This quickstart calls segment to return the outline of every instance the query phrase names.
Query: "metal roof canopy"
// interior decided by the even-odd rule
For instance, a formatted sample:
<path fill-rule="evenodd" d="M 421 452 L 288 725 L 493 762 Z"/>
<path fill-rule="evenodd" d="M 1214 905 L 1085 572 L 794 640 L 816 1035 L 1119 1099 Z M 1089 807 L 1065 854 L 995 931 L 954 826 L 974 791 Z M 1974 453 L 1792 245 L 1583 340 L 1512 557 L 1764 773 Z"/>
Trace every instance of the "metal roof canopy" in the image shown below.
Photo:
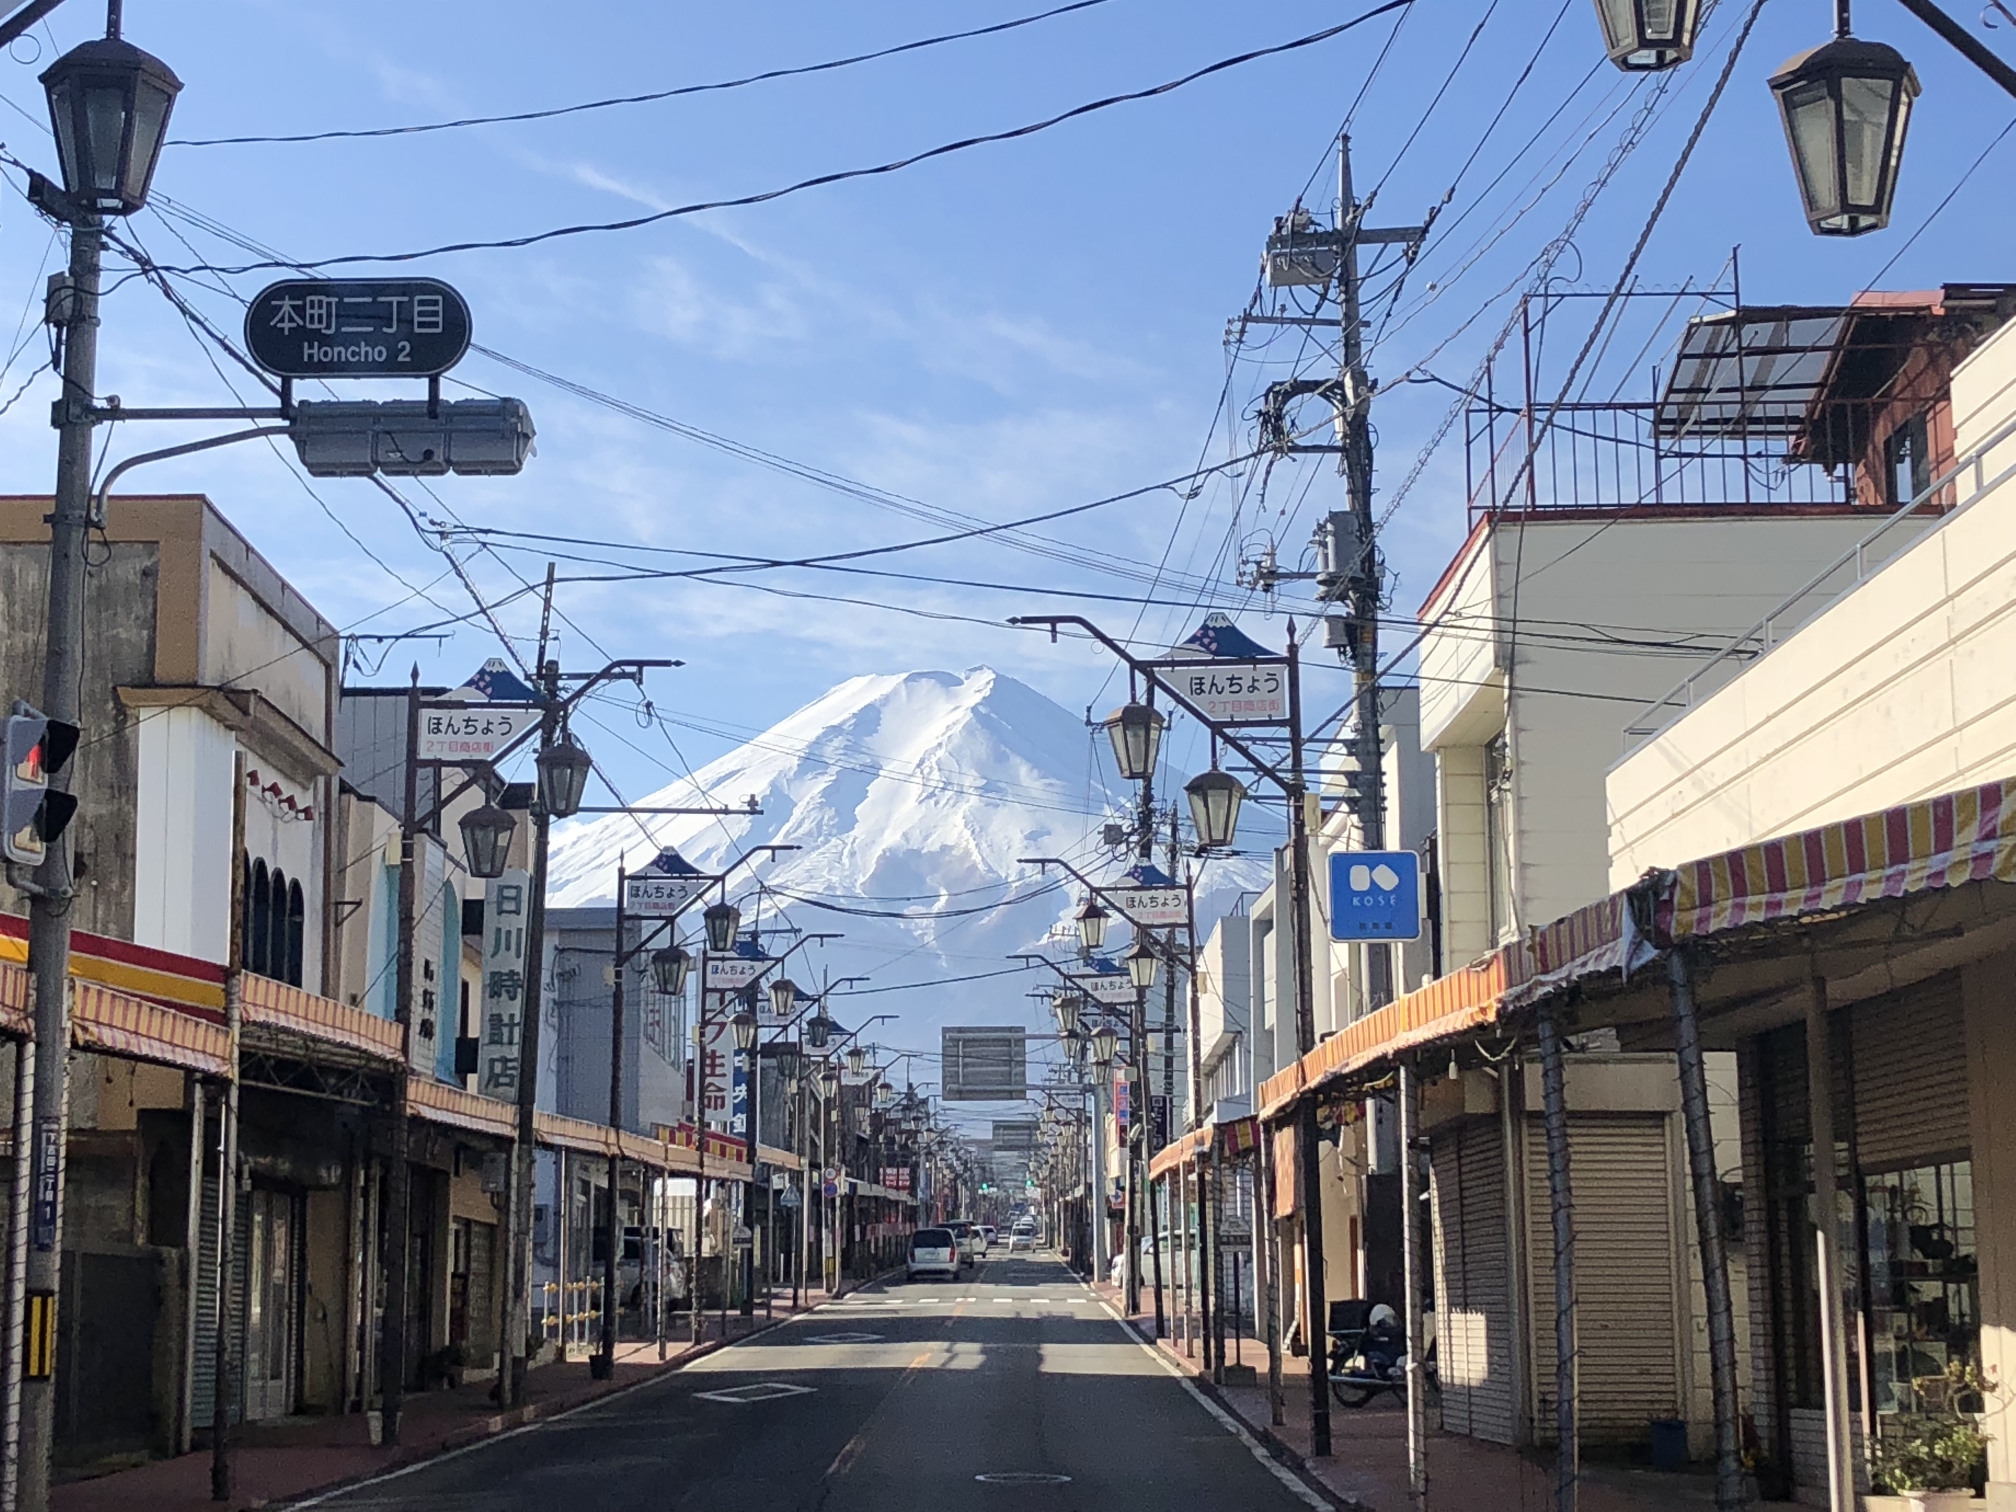
<path fill-rule="evenodd" d="M 1866 291 L 1844 306 L 1749 306 L 1689 320 L 1676 353 L 1670 377 L 1656 405 L 1655 434 L 1670 439 L 1801 438 L 1814 429 L 1816 410 L 1834 390 L 1846 354 L 1909 348 L 1921 338 L 1918 328 L 1906 321 L 1990 309 L 2002 311 L 2016 294 L 2016 284 L 1947 284 L 1936 290 L 1913 292 Z"/>

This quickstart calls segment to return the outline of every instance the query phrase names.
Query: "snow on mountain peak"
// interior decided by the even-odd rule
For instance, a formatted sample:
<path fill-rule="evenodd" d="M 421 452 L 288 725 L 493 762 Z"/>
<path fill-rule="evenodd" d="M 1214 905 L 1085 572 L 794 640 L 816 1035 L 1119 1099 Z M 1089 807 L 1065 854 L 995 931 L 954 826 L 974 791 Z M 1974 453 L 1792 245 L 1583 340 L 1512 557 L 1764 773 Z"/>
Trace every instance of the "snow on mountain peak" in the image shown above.
<path fill-rule="evenodd" d="M 752 796 L 761 812 L 730 817 L 609 815 L 563 826 L 554 836 L 548 899 L 555 907 L 613 903 L 619 859 L 641 867 L 662 845 L 674 845 L 702 871 L 714 871 L 759 843 L 799 847 L 738 873 L 739 895 L 757 875 L 773 890 L 763 911 L 782 910 L 800 929 L 846 933 L 807 964 L 806 981 L 823 965 L 834 975 L 872 975 L 874 988 L 1005 969 L 1009 952 L 1031 950 L 1076 907 L 1076 890 L 1019 863 L 1025 857 L 1061 855 L 1096 877 L 1115 869 L 1098 843 L 1098 826 L 1130 805 L 1132 793 L 1109 790 L 1099 778 L 1092 739 L 1081 718 L 1012 676 L 981 665 L 959 673 L 931 670 L 850 677 L 693 774 L 639 800 L 640 806 L 740 805 Z M 1050 978 L 1006 976 L 945 991 L 898 993 L 875 1003 L 915 1021 L 1007 1022 L 1029 1017 L 1023 995 Z M 1213 891 L 1252 883 L 1214 864 Z M 915 1030 L 885 1039 L 935 1051 Z"/>

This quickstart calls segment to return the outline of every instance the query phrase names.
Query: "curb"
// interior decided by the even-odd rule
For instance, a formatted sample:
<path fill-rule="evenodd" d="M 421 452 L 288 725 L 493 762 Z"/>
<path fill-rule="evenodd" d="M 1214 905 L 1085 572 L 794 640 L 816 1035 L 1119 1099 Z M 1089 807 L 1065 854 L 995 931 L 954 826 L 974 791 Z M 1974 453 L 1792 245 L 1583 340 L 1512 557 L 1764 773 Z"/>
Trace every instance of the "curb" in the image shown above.
<path fill-rule="evenodd" d="M 1144 1344 L 1177 1368 L 1192 1385 L 1248 1431 L 1276 1461 L 1290 1469 L 1314 1492 L 1341 1512 L 1378 1512 L 1371 1504 L 1337 1491 L 1323 1482 L 1314 1472 L 1303 1455 L 1275 1433 L 1270 1425 L 1252 1422 L 1244 1417 L 1211 1379 L 1208 1369 L 1195 1368 L 1188 1360 L 1163 1349 L 1157 1340 L 1135 1320 L 1128 1319 L 1126 1327 Z"/>

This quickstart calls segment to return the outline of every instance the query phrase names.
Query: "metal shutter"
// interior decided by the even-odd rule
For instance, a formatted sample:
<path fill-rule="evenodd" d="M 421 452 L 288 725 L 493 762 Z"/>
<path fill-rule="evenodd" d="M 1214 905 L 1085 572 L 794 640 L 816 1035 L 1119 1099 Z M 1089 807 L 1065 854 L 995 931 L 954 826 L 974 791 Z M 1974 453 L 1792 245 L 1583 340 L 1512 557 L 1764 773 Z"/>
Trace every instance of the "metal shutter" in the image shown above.
<path fill-rule="evenodd" d="M 217 1327 L 217 1247 L 219 1187 L 214 1170 L 206 1173 L 202 1181 L 200 1241 L 195 1282 L 197 1305 L 191 1399 L 191 1426 L 197 1434 L 207 1434 L 213 1424 Z M 247 1301 L 246 1289 L 250 1257 L 249 1226 L 244 1220 L 242 1193 L 238 1214 L 231 1307 L 233 1376 L 233 1391 L 229 1406 L 231 1422 L 242 1421 L 244 1377 L 244 1323 Z"/>
<path fill-rule="evenodd" d="M 1856 1161 L 1863 1170 L 1900 1170 L 1968 1151 L 1971 1141 L 1960 976 L 1950 973 L 1895 994 L 1857 1004 L 1849 1011 Z"/>
<path fill-rule="evenodd" d="M 1575 1243 L 1574 1257 L 1580 1436 L 1585 1443 L 1643 1443 L 1649 1419 L 1683 1417 L 1680 1386 L 1677 1255 L 1673 1221 L 1674 1181 L 1665 1115 L 1585 1115 L 1571 1117 L 1569 1143 Z M 1531 1118 L 1527 1132 L 1529 1245 L 1534 1303 L 1532 1349 L 1536 1376 L 1536 1432 L 1552 1435 L 1554 1420 L 1553 1247 L 1543 1125 Z"/>
<path fill-rule="evenodd" d="M 468 1355 L 471 1368 L 488 1368 L 495 1365 L 498 1308 L 494 1280 L 496 1225 L 471 1221 L 469 1232 L 467 1315 L 469 1320 Z"/>
<path fill-rule="evenodd" d="M 1496 1123 L 1475 1122 L 1433 1140 L 1431 1147 L 1431 1182 L 1436 1293 L 1436 1342 L 1444 1430 L 1506 1444 L 1513 1439 L 1509 1298 L 1502 1147 Z"/>

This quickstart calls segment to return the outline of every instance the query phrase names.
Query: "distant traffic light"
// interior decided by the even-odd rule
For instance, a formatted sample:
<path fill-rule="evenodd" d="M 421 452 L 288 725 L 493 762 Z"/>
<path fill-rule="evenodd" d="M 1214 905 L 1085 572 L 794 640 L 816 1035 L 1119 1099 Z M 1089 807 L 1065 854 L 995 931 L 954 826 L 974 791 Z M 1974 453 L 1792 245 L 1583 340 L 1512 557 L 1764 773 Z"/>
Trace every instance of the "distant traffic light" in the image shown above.
<path fill-rule="evenodd" d="M 43 862 L 49 844 L 59 838 L 73 817 L 78 802 L 72 794 L 50 789 L 50 778 L 62 770 L 76 749 L 80 732 L 76 725 L 52 720 L 18 699 L 5 723 L 4 751 L 0 751 L 0 852 L 7 861 L 33 867 Z"/>

